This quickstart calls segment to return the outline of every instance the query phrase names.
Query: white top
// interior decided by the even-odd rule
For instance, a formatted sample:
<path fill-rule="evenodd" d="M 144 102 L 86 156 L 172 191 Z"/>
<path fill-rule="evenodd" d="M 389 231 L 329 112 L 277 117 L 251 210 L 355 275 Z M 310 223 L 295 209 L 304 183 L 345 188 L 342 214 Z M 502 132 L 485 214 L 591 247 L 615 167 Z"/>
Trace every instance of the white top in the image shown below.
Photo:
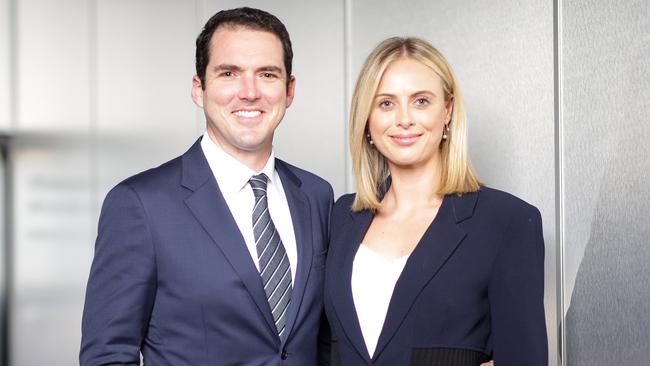
<path fill-rule="evenodd" d="M 262 170 L 258 172 L 252 170 L 227 153 L 211 140 L 206 130 L 201 141 L 201 147 L 231 213 L 245 241 L 247 248 L 256 267 L 259 272 L 259 260 L 255 243 L 252 222 L 252 213 L 255 201 L 252 189 L 248 181 L 254 175 L 263 173 L 268 176 L 267 197 L 270 214 L 287 253 L 294 283 L 297 263 L 297 250 L 294 229 L 286 196 L 279 176 L 275 168 L 274 152 L 272 151 L 266 164 Z"/>
<path fill-rule="evenodd" d="M 362 333 L 369 355 L 373 356 L 386 316 L 395 285 L 403 270 L 409 255 L 392 260 L 384 257 L 361 243 L 354 259 L 351 281 L 352 293 L 356 311 Z"/>

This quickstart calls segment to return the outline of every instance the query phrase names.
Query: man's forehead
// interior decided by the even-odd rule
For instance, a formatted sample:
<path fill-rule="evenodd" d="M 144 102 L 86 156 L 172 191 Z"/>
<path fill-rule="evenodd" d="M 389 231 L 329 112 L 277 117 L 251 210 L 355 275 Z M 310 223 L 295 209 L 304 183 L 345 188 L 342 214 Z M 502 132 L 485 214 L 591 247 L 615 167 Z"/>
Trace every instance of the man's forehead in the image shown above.
<path fill-rule="evenodd" d="M 211 68 L 220 64 L 236 65 L 240 68 L 245 68 L 276 67 L 285 72 L 283 55 L 284 53 L 281 41 L 275 34 L 265 31 L 240 26 L 233 28 L 220 26 L 214 33 L 211 39 L 210 46 L 210 57 L 209 64 Z"/>

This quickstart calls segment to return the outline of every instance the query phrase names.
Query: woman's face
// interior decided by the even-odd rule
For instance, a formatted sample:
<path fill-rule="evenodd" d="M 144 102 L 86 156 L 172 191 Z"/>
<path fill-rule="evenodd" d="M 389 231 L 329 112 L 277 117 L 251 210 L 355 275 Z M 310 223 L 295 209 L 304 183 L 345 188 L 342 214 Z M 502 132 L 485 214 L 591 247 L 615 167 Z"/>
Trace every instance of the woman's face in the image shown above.
<path fill-rule="evenodd" d="M 445 101 L 442 81 L 434 71 L 417 60 L 402 57 L 388 67 L 381 79 L 368 120 L 368 130 L 376 148 L 387 160 L 389 167 L 414 168 L 438 163 L 440 158 L 440 145 L 445 124 L 450 121 L 452 101 Z"/>

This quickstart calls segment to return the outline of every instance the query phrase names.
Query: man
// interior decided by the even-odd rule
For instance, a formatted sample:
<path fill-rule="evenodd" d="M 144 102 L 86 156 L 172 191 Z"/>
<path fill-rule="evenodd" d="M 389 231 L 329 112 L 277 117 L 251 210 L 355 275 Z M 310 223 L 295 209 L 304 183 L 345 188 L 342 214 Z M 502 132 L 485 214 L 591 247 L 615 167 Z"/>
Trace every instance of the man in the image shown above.
<path fill-rule="evenodd" d="M 294 96 L 295 79 L 291 74 L 292 51 L 289 36 L 283 24 L 274 16 L 258 9 L 240 8 L 216 13 L 206 24 L 196 43 L 196 74 L 193 79 L 192 99 L 205 112 L 207 131 L 185 154 L 169 162 L 125 180 L 109 192 L 102 209 L 93 263 L 87 289 L 83 320 L 80 365 L 140 365 L 140 351 L 146 365 L 198 366 L 203 365 L 284 365 L 308 366 L 316 364 L 318 336 L 321 323 L 323 274 L 333 192 L 324 180 L 275 158 L 272 147 L 273 134 Z"/>

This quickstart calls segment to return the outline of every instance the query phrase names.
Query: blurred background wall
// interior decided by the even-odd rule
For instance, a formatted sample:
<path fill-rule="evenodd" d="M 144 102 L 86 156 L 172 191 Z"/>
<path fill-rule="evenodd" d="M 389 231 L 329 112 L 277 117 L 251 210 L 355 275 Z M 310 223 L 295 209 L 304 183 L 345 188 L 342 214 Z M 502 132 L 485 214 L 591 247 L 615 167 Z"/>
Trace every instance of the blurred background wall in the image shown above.
<path fill-rule="evenodd" d="M 0 366 L 76 365 L 84 291 L 92 254 L 98 214 L 105 192 L 123 178 L 182 154 L 204 130 L 204 115 L 190 100 L 191 78 L 194 72 L 194 41 L 204 22 L 217 10 L 245 5 L 260 7 L 283 19 L 294 42 L 294 73 L 297 78 L 297 96 L 275 137 L 276 155 L 320 175 L 332 183 L 336 196 L 354 190 L 346 142 L 346 118 L 351 90 L 365 55 L 383 38 L 394 35 L 415 35 L 429 40 L 444 53 L 454 67 L 464 92 L 469 116 L 470 152 L 477 170 L 487 184 L 513 193 L 536 205 L 542 212 L 546 250 L 546 283 L 545 300 L 551 365 L 645 365 L 650 357 L 650 226 L 649 125 L 650 105 L 650 17 L 647 1 L 509 0 L 490 2 L 471 0 L 414 0 L 401 3 L 383 0 L 285 1 L 135 0 L 0 0 L 0 261 Z"/>

